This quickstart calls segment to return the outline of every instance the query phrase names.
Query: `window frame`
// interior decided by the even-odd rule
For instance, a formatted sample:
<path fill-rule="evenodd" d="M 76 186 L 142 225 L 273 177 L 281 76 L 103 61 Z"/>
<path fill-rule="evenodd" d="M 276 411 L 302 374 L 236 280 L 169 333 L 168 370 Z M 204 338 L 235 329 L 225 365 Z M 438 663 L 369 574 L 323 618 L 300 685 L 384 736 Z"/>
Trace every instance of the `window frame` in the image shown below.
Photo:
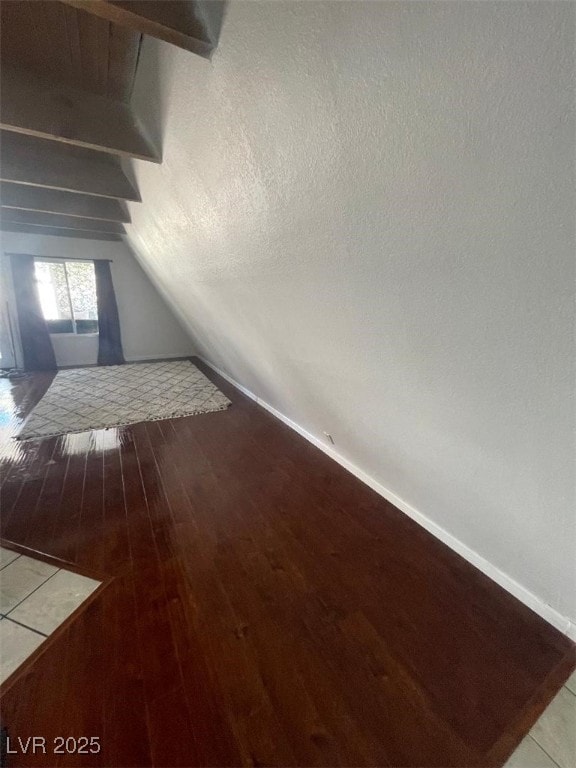
<path fill-rule="evenodd" d="M 70 311 L 70 320 L 74 331 L 64 331 L 60 332 L 51 330 L 49 324 L 55 321 L 44 319 L 48 326 L 49 334 L 61 337 L 66 336 L 92 337 L 99 335 L 99 328 L 95 331 L 84 333 L 79 333 L 77 327 L 77 321 L 75 315 L 70 288 L 69 278 L 67 268 L 67 262 L 81 261 L 91 263 L 94 269 L 94 260 L 88 259 L 67 259 L 63 257 L 54 257 L 34 256 L 35 265 L 38 262 L 52 264 L 62 264 L 64 269 L 64 274 L 69 307 Z M 96 322 L 98 326 L 98 318 Z"/>

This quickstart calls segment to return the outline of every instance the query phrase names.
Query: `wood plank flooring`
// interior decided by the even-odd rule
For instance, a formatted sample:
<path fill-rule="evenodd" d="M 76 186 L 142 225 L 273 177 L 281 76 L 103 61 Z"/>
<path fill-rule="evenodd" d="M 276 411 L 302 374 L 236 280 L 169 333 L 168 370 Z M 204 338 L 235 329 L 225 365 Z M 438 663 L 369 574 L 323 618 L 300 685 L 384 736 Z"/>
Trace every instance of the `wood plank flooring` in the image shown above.
<path fill-rule="evenodd" d="M 45 736 L 47 754 L 13 755 L 11 765 L 44 766 L 482 766 L 501 765 L 575 666 L 574 644 L 311 445 L 197 362 L 234 403 L 227 411 L 23 443 L 10 437 L 51 381 L 51 374 L 36 374 L 17 382 L 0 381 L 3 421 L 0 429 L 2 538 L 113 579 L 89 605 L 2 694 L 2 718 L 12 737 Z M 102 748 L 99 754 L 54 754 L 50 745 L 55 736 L 99 736 Z"/>

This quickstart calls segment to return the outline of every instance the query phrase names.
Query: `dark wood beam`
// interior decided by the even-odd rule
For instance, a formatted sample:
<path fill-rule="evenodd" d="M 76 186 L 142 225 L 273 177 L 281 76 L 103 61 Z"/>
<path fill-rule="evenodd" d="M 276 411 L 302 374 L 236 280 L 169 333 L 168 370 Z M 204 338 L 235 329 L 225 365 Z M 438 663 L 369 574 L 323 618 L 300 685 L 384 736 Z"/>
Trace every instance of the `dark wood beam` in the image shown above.
<path fill-rule="evenodd" d="M 102 152 L 59 144 L 52 141 L 0 130 L 0 146 L 2 154 L 2 161 L 0 167 L 0 180 L 34 186 L 85 194 L 137 201 L 141 199 L 137 191 L 125 175 L 117 158 L 111 157 Z"/>
<path fill-rule="evenodd" d="M 54 213 L 85 218 L 124 222 L 130 222 L 130 215 L 126 206 L 122 201 L 109 198 L 86 195 L 5 182 L 0 185 L 0 205 L 5 208 L 12 208 L 27 211 L 35 211 L 43 213 Z"/>
<path fill-rule="evenodd" d="M 72 237 L 80 239 L 85 239 L 107 241 L 121 241 L 122 237 L 118 234 L 97 232 L 84 230 L 74 230 L 61 228 L 36 226 L 5 222 L 0 221 L 0 231 L 46 236 Z"/>
<path fill-rule="evenodd" d="M 52 0 L 0 0 L 0 55 L 2 64 L 9 64 L 43 77 L 49 76 L 59 83 L 88 92 L 128 102 L 131 96 L 142 35 L 129 29 Z"/>
<path fill-rule="evenodd" d="M 156 162 L 160 162 L 159 154 L 146 137 L 128 105 L 120 101 L 74 89 L 3 64 L 0 73 L 0 128 L 7 130 L 114 154 Z"/>
<path fill-rule="evenodd" d="M 122 223 L 117 222 L 83 218 L 49 213 L 40 213 L 7 208 L 0 208 L 0 219 L 5 222 L 12 223 L 24 224 L 32 226 L 45 226 L 63 228 L 75 230 L 86 230 L 119 234 L 126 233 Z"/>
<path fill-rule="evenodd" d="M 135 31 L 155 37 L 208 59 L 215 46 L 210 37 L 208 26 L 201 3 L 191 0 L 131 0 L 127 1 L 113 0 L 60 0 L 66 4 L 86 11 L 109 21 L 129 28 Z"/>

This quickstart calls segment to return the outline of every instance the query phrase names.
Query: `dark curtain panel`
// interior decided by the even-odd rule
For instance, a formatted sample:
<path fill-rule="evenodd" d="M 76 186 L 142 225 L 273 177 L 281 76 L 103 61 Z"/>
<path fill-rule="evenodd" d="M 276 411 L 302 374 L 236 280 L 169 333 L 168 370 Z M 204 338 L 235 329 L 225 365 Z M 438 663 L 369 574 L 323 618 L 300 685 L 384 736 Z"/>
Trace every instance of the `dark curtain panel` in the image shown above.
<path fill-rule="evenodd" d="M 117 304 L 114 290 L 109 261 L 95 260 L 94 265 L 96 282 L 99 340 L 98 365 L 107 365 L 124 364 L 124 360 Z"/>
<path fill-rule="evenodd" d="M 11 259 L 12 273 L 25 370 L 53 370 L 57 368 L 54 352 L 47 325 L 42 313 L 36 282 L 34 257 L 26 255 L 13 255 Z"/>

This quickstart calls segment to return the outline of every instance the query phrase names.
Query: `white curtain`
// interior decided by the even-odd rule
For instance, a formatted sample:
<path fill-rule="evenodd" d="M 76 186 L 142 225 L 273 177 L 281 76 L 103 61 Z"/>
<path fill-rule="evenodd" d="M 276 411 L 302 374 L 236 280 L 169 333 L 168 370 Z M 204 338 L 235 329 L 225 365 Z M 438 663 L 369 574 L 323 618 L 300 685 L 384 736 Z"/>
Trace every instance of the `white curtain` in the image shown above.
<path fill-rule="evenodd" d="M 23 360 L 16 316 L 10 259 L 4 254 L 0 254 L 0 368 L 4 369 L 17 367 L 21 367 Z"/>

